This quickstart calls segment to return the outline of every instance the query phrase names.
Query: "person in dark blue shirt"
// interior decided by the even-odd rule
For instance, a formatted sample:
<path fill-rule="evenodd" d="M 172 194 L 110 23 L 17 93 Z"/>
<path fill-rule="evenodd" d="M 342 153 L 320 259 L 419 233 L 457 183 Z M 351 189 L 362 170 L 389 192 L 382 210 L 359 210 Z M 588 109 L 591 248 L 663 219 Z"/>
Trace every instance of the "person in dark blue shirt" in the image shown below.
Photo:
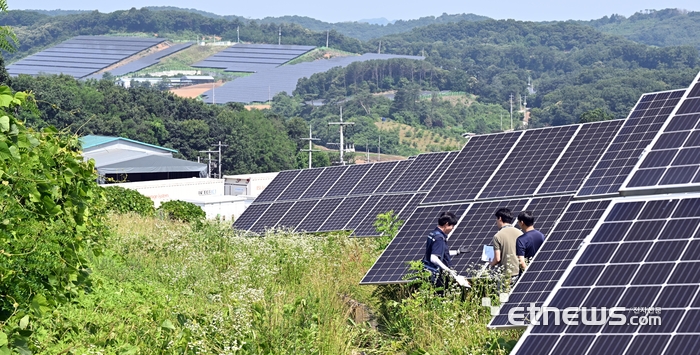
<path fill-rule="evenodd" d="M 448 212 L 442 212 L 438 218 L 438 226 L 432 231 L 428 235 L 426 242 L 426 249 L 424 257 L 422 261 L 426 270 L 430 271 L 432 275 L 431 280 L 436 287 L 444 287 L 446 275 L 451 275 L 454 279 L 458 276 L 455 270 L 452 269 L 451 257 L 451 253 L 447 242 L 449 233 L 453 230 L 458 220 L 454 213 Z"/>
<path fill-rule="evenodd" d="M 519 226 L 524 233 L 516 239 L 516 254 L 518 258 L 521 272 L 527 267 L 526 260 L 534 257 L 545 239 L 543 234 L 534 228 L 534 223 L 535 219 L 533 213 L 530 211 L 523 211 L 517 216 Z"/>

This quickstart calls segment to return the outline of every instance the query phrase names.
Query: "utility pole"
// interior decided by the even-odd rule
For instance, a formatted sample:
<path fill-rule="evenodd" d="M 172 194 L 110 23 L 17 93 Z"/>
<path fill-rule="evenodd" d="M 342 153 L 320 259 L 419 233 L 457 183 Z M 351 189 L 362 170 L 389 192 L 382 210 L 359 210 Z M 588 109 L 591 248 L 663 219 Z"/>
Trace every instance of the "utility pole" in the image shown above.
<path fill-rule="evenodd" d="M 369 139 L 368 137 L 366 144 L 366 149 L 367 157 L 366 162 L 369 163 L 370 161 L 370 154 L 368 146 L 369 148 Z"/>
<path fill-rule="evenodd" d="M 378 152 L 378 156 L 377 161 L 379 162 L 381 159 L 381 133 L 379 136 Z"/>
<path fill-rule="evenodd" d="M 224 147 L 228 146 L 221 143 L 221 141 L 219 141 L 218 144 L 218 178 L 221 179 L 222 177 L 222 165 L 221 163 L 222 159 L 222 155 L 221 148 Z"/>
<path fill-rule="evenodd" d="M 313 141 L 321 140 L 317 138 L 313 138 L 312 133 L 312 129 L 310 125 L 309 128 L 309 137 L 307 138 L 303 138 L 300 140 L 308 140 L 309 142 L 309 148 L 300 151 L 304 152 L 308 152 L 309 154 L 309 168 L 312 168 L 312 153 L 320 151 L 321 150 L 313 150 L 313 145 L 312 141 Z"/>
<path fill-rule="evenodd" d="M 381 42 L 382 44 L 381 40 L 379 41 L 378 54 L 381 54 Z"/>
<path fill-rule="evenodd" d="M 279 45 L 281 45 L 281 26 L 279 29 L 278 44 Z"/>
<path fill-rule="evenodd" d="M 327 30 L 327 35 L 326 44 L 326 48 L 330 47 L 329 46 L 329 30 Z"/>
<path fill-rule="evenodd" d="M 240 44 L 240 35 L 239 26 L 237 26 L 237 43 Z"/>
<path fill-rule="evenodd" d="M 511 94 L 510 97 L 510 115 L 511 125 L 510 129 L 513 130 L 513 94 Z"/>
<path fill-rule="evenodd" d="M 503 131 L 503 127 L 502 116 L 502 111 L 500 114 L 500 130 Z"/>
<path fill-rule="evenodd" d="M 208 154 L 207 163 L 207 178 L 210 178 L 211 176 L 211 153 L 218 153 L 218 151 L 206 150 L 202 151 L 198 151 L 201 153 L 206 153 Z"/>
<path fill-rule="evenodd" d="M 344 126 L 349 125 L 354 125 L 354 122 L 345 122 L 343 121 L 342 110 L 342 105 L 340 108 L 340 118 L 339 122 L 329 122 L 328 125 L 337 125 L 339 126 L 340 138 L 339 148 L 340 156 L 340 163 L 341 165 L 345 165 L 344 158 Z"/>

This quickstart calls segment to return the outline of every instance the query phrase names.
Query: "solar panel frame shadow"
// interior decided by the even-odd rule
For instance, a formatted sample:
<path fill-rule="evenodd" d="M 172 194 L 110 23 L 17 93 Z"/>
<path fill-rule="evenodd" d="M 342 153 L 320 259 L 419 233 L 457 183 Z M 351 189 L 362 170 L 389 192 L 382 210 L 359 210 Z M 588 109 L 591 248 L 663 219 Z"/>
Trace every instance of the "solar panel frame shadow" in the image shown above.
<path fill-rule="evenodd" d="M 403 210 L 413 197 L 413 194 L 400 194 L 396 195 L 384 195 L 381 199 L 359 224 L 353 229 L 353 236 L 358 237 L 372 237 L 381 236 L 374 226 L 374 224 L 378 215 L 384 213 L 391 211 L 398 215 Z"/>
<path fill-rule="evenodd" d="M 399 161 L 391 161 L 387 162 L 372 163 L 371 168 L 350 192 L 349 195 L 353 195 L 370 194 L 374 192 L 391 173 L 391 172 L 397 165 Z"/>
<path fill-rule="evenodd" d="M 627 179 L 620 190 L 621 194 L 625 195 L 691 191 L 700 189 L 700 138 L 700 83 L 693 82 L 671 118 L 667 121 L 662 130 L 652 143 L 650 151 L 645 151 L 644 156 Z"/>
<path fill-rule="evenodd" d="M 447 156 L 449 152 L 441 152 L 437 153 L 429 153 L 421 154 L 414 158 L 412 163 L 395 182 L 388 191 L 392 193 L 418 191 L 425 183 Z"/>
<path fill-rule="evenodd" d="M 418 207 L 412 215 L 408 218 L 395 237 L 359 283 L 363 285 L 374 284 L 388 284 L 409 282 L 403 277 L 409 273 L 408 263 L 412 261 L 421 260 L 424 256 L 427 235 L 436 227 L 439 214 L 446 211 L 453 212 L 460 218 L 469 209 L 470 203 L 455 204 Z"/>
<path fill-rule="evenodd" d="M 615 137 L 584 182 L 577 193 L 577 197 L 601 197 L 616 195 L 636 164 L 643 151 L 652 141 L 671 114 L 687 89 L 643 94 Z"/>
<path fill-rule="evenodd" d="M 589 310 L 593 307 L 624 307 L 617 313 L 627 317 L 621 326 L 604 321 L 594 325 L 534 325 L 527 330 L 512 352 L 519 355 L 531 352 L 524 343 L 535 343 L 547 337 L 557 337 L 548 355 L 569 354 L 576 337 L 587 336 L 591 338 L 582 354 L 675 354 L 689 343 L 700 344 L 700 335 L 696 316 L 700 314 L 700 215 L 700 195 L 696 193 L 614 199 L 599 222 L 594 232 L 587 237 L 580 252 L 568 268 L 562 282 L 544 305 L 551 308 L 584 307 Z M 642 316 L 658 316 L 659 322 L 630 322 L 630 318 L 641 313 Z M 687 342 L 679 345 L 678 340 Z M 653 309 L 650 315 L 646 309 Z M 610 352 L 611 344 L 615 350 Z"/>
<path fill-rule="evenodd" d="M 345 230 L 343 229 L 370 197 L 368 196 L 356 196 L 352 197 L 343 198 L 342 202 L 338 206 L 324 223 L 324 224 L 317 229 L 320 231 L 334 231 Z"/>
<path fill-rule="evenodd" d="M 283 217 L 287 212 L 293 206 L 294 202 L 280 202 L 276 203 L 272 203 L 268 208 L 252 226 L 248 230 L 254 233 L 258 234 L 262 234 L 267 230 L 274 227 Z"/>
<path fill-rule="evenodd" d="M 577 201 L 570 202 L 552 231 L 547 233 L 545 241 L 518 281 L 510 292 L 508 301 L 500 305 L 500 314 L 492 319 L 488 325 L 489 329 L 510 328 L 521 328 L 525 326 L 509 324 L 508 312 L 515 307 L 527 308 L 533 302 L 537 307 L 541 307 L 552 292 L 578 251 L 584 239 L 591 233 L 610 203 L 610 199 L 603 200 Z"/>
<path fill-rule="evenodd" d="M 496 172 L 512 148 L 523 134 L 523 131 L 473 136 L 446 170 L 422 203 L 447 203 L 472 200 L 476 198 L 484 185 L 487 184 L 492 175 Z"/>
<path fill-rule="evenodd" d="M 244 230 L 246 231 L 250 229 L 260 217 L 269 207 L 271 203 L 262 203 L 258 204 L 253 204 L 245 209 L 243 213 L 239 218 L 234 221 L 233 226 L 234 229 Z"/>
<path fill-rule="evenodd" d="M 507 162 L 501 166 L 493 177 L 478 195 L 476 199 L 493 198 L 505 198 L 519 196 L 533 195 L 541 183 L 546 177 L 558 159 L 565 151 L 575 134 L 580 128 L 579 124 L 566 126 L 550 127 L 526 131 L 507 158 Z M 521 165 L 523 161 L 529 161 L 527 168 Z"/>
<path fill-rule="evenodd" d="M 554 169 L 540 187 L 534 194 L 563 193 L 574 193 L 580 188 L 583 181 L 603 154 L 623 124 L 625 120 L 611 120 L 599 122 L 581 124 L 581 128 L 574 138 L 569 147 L 564 153 L 558 162 Z"/>
<path fill-rule="evenodd" d="M 253 204 L 268 202 L 272 202 L 276 200 L 293 181 L 299 174 L 300 170 L 287 170 L 279 173 L 261 193 L 261 194 L 257 196 Z"/>

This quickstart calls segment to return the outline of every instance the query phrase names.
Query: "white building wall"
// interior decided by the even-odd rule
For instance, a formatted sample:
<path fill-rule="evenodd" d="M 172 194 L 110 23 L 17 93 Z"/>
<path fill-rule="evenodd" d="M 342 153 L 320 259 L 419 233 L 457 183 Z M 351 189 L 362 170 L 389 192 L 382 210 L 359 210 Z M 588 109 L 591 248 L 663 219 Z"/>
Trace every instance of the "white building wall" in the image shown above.
<path fill-rule="evenodd" d="M 198 178 L 190 178 L 188 179 L 178 179 L 123 183 L 111 184 L 101 186 L 119 186 L 137 191 L 153 200 L 157 209 L 161 203 L 172 200 L 181 200 L 185 201 L 199 199 L 205 196 L 224 196 L 224 179 Z"/>

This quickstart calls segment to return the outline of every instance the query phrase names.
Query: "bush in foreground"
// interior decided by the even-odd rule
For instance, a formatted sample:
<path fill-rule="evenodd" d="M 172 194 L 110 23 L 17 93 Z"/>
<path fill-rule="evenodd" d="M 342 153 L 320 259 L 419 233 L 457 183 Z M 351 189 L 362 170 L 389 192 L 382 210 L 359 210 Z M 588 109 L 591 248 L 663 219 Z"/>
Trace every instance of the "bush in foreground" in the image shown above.
<path fill-rule="evenodd" d="M 168 201 L 161 204 L 158 209 L 163 215 L 169 219 L 189 223 L 199 221 L 201 221 L 206 218 L 206 215 L 202 208 L 192 203 L 178 200 L 171 200 L 173 201 Z"/>
<path fill-rule="evenodd" d="M 124 188 L 120 186 L 106 186 L 104 188 L 105 196 L 107 201 L 106 208 L 111 211 L 117 213 L 127 213 L 131 212 L 145 216 L 153 216 L 155 213 L 154 203 L 151 199 L 135 190 Z"/>

